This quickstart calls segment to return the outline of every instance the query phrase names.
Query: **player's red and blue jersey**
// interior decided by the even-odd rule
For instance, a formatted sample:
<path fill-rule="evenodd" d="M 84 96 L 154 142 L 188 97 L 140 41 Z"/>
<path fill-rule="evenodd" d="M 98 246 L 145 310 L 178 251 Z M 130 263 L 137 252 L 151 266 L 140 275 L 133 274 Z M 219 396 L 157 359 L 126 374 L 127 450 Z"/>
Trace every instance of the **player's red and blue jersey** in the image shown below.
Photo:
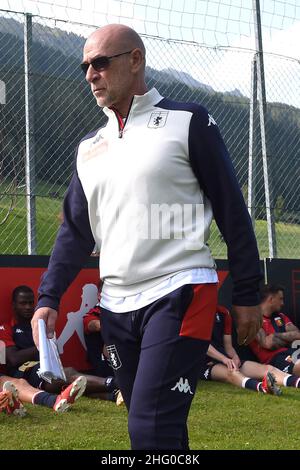
<path fill-rule="evenodd" d="M 268 336 L 275 333 L 279 333 L 286 332 L 286 327 L 288 324 L 292 324 L 291 320 L 283 313 L 274 313 L 269 317 L 263 317 L 263 322 L 262 327 L 266 334 Z M 273 350 L 266 349 L 261 346 L 256 339 L 249 345 L 253 352 L 257 357 L 261 363 L 270 363 L 273 357 L 279 353 L 287 350 L 288 348 L 284 347 Z"/>
<path fill-rule="evenodd" d="M 215 320 L 212 335 L 211 341 L 211 345 L 220 352 L 225 355 L 227 355 L 224 349 L 224 335 L 231 335 L 232 331 L 232 321 L 231 316 L 229 310 L 224 307 L 218 304 L 217 309 L 215 316 Z"/>
<path fill-rule="evenodd" d="M 89 311 L 88 313 L 83 316 L 83 322 L 84 334 L 88 335 L 89 334 L 91 333 L 88 328 L 88 326 L 91 321 L 98 320 L 100 319 L 100 306 L 96 305 L 95 307 L 90 310 Z"/>
<path fill-rule="evenodd" d="M 88 331 L 88 326 L 90 322 L 96 320 L 100 320 L 101 311 L 99 305 L 97 305 L 89 311 L 83 318 L 84 335 L 87 348 L 87 359 L 89 363 L 93 366 L 93 374 L 102 377 L 110 376 L 112 374 L 112 370 L 103 354 L 104 342 L 100 331 L 92 332 Z"/>
<path fill-rule="evenodd" d="M 0 326 L 0 341 L 4 342 L 6 348 L 14 346 L 20 349 L 25 349 L 30 348 L 34 346 L 31 324 L 27 322 L 16 323 L 14 319 L 10 323 L 6 323 Z M 0 372 L 7 371 L 6 365 L 2 369 L 0 364 Z M 10 368 L 10 374 L 12 371 Z"/>
<path fill-rule="evenodd" d="M 13 336 L 12 325 L 8 323 L 3 323 L 5 324 L 0 324 L 0 341 L 4 343 L 5 347 L 15 346 L 14 339 L 13 341 Z M 0 373 L 6 373 L 6 365 L 4 364 L 0 364 Z"/>

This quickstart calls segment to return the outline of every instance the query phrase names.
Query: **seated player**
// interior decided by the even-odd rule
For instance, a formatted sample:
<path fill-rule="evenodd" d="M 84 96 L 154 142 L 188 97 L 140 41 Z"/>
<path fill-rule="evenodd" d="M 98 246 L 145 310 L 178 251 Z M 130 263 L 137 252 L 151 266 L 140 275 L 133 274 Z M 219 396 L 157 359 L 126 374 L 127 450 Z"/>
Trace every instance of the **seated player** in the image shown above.
<path fill-rule="evenodd" d="M 291 386 L 300 387 L 300 367 L 299 350 L 292 347 L 294 340 L 299 346 L 300 340 L 300 331 L 282 311 L 284 303 L 284 289 L 281 285 L 267 284 L 261 289 L 261 308 L 263 316 L 263 324 L 255 339 L 249 346 L 261 363 L 269 364 L 287 373 L 286 382 L 287 386 Z"/>
<path fill-rule="evenodd" d="M 237 353 L 232 345 L 232 321 L 229 311 L 224 307 L 218 305 L 216 315 L 211 342 L 207 354 L 207 365 L 201 372 L 200 378 L 207 380 L 213 380 L 230 383 L 237 386 L 262 393 L 268 393 L 280 395 L 281 391 L 278 384 L 286 386 L 296 386 L 296 381 L 293 381 L 294 385 L 288 384 L 286 379 L 287 374 L 270 365 L 263 365 L 253 361 L 241 361 Z"/>
<path fill-rule="evenodd" d="M 64 381 L 55 381 L 50 384 L 44 381 L 38 376 L 37 372 L 39 368 L 39 353 L 33 341 L 31 326 L 31 321 L 34 311 L 34 294 L 31 288 L 27 286 L 20 286 L 14 289 L 12 296 L 12 302 L 14 314 L 14 318 L 11 324 L 7 324 L 1 325 L 0 334 L 0 340 L 3 340 L 6 346 L 7 374 L 16 378 L 25 378 L 29 384 L 36 388 L 43 389 L 50 393 L 60 392 L 65 385 Z M 87 381 L 86 388 L 86 394 L 98 394 L 99 398 L 106 399 L 113 399 L 114 393 L 117 388 L 113 377 L 103 378 L 91 375 L 81 374 L 73 368 L 64 368 L 68 385 L 81 376 L 84 375 Z"/>

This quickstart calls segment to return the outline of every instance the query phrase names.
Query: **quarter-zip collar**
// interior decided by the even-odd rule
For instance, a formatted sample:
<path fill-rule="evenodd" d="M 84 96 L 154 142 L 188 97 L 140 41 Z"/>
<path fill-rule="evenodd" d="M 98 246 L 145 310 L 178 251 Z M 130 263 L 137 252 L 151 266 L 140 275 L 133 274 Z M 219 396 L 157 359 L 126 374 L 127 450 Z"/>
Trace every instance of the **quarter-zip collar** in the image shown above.
<path fill-rule="evenodd" d="M 116 118 L 118 122 L 119 138 L 122 138 L 123 136 L 124 129 L 129 119 L 133 114 L 137 113 L 141 110 L 145 111 L 146 108 L 153 106 L 160 102 L 163 98 L 155 88 L 153 88 L 143 95 L 134 95 L 131 102 L 127 115 L 124 122 L 122 117 L 116 109 L 112 107 L 113 108 L 104 107 L 103 111 L 108 117 L 110 119 Z"/>
<path fill-rule="evenodd" d="M 129 116 L 133 101 L 134 97 L 133 97 L 130 103 L 130 104 L 126 118 L 124 120 L 122 117 L 118 111 L 118 110 L 113 107 L 110 108 L 115 114 L 116 117 L 118 122 L 119 135 L 119 139 L 123 137 L 123 131 L 125 127 Z"/>

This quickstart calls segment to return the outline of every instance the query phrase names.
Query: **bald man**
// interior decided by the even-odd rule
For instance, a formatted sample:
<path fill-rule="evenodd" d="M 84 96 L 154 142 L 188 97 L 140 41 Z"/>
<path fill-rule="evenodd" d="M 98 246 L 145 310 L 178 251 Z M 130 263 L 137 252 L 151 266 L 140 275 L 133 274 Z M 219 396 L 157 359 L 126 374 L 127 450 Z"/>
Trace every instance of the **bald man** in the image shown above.
<path fill-rule="evenodd" d="M 139 35 L 127 26 L 112 24 L 95 30 L 85 43 L 81 67 L 98 105 L 108 117 L 106 125 L 89 134 L 79 143 L 75 171 L 64 201 L 64 222 L 60 228 L 47 271 L 40 284 L 38 308 L 32 322 L 37 343 L 37 319 L 45 318 L 49 336 L 53 335 L 60 298 L 87 260 L 96 242 L 100 250 L 100 271 L 103 284 L 101 299 L 101 326 L 104 340 L 129 413 L 128 425 L 132 449 L 188 449 L 187 417 L 196 389 L 198 373 L 209 345 L 217 300 L 217 276 L 214 261 L 207 244 L 213 213 L 228 248 L 229 264 L 234 285 L 233 302 L 240 343 L 248 344 L 261 326 L 258 291 L 261 275 L 256 241 L 246 207 L 235 177 L 231 162 L 215 121 L 205 108 L 197 104 L 179 103 L 162 97 L 155 88 L 148 90 L 145 80 L 145 47 Z"/>

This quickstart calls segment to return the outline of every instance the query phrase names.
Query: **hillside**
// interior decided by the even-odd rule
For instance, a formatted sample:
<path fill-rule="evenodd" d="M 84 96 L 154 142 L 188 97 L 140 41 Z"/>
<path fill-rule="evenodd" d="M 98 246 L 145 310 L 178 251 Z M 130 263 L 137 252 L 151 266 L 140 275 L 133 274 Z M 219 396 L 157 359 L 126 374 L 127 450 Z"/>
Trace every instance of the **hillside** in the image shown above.
<path fill-rule="evenodd" d="M 102 125 L 103 116 L 95 104 L 80 70 L 79 66 L 84 38 L 73 34 L 34 23 L 33 61 L 32 80 L 34 92 L 35 140 L 37 178 L 56 185 L 55 193 L 57 197 L 61 197 L 61 193 L 57 186 L 65 187 L 71 173 L 76 143 L 88 132 Z M 215 92 L 209 84 L 203 84 L 196 80 L 188 72 L 180 72 L 173 69 L 155 70 L 148 67 L 146 76 L 149 86 L 156 86 L 163 95 L 181 101 L 194 101 L 207 107 L 218 123 L 234 163 L 241 186 L 245 186 L 247 182 L 249 121 L 249 100 L 237 89 L 224 92 Z M 6 105 L 0 105 L 0 176 L 2 180 L 10 180 L 15 177 L 19 185 L 24 184 L 24 153 L 25 145 L 23 35 L 23 25 L 12 19 L 0 17 L 0 79 L 6 84 Z M 298 192 L 300 171 L 300 109 L 280 103 L 269 103 L 267 129 L 269 166 L 273 179 L 275 200 L 281 197 L 290 222 L 299 222 L 300 193 Z M 264 194 L 261 156 L 258 151 L 256 198 L 259 202 L 258 215 L 264 217 Z"/>

